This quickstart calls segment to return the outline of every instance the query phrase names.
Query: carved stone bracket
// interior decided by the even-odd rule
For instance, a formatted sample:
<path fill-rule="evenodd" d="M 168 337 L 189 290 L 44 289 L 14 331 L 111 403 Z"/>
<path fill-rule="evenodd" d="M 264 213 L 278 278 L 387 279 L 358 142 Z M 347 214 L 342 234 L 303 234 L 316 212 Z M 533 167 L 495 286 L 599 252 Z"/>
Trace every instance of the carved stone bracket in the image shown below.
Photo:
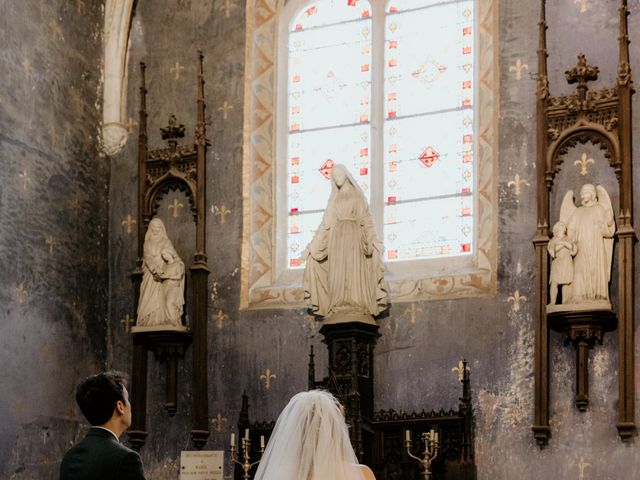
<path fill-rule="evenodd" d="M 192 336 L 190 332 L 154 331 L 155 332 L 133 333 L 138 337 L 140 342 L 146 346 L 148 350 L 153 352 L 157 360 L 166 364 L 166 385 L 164 406 L 170 416 L 176 415 L 177 407 L 177 386 L 178 382 L 177 367 L 178 360 L 183 358 L 187 347 L 192 342 Z"/>
<path fill-rule="evenodd" d="M 615 314 L 609 310 L 594 310 L 590 311 L 576 311 L 554 312 L 547 315 L 550 328 L 563 334 L 564 345 L 572 344 L 576 350 L 576 407 L 581 411 L 586 411 L 589 403 L 589 393 L 588 352 L 597 344 L 602 344 L 605 332 L 615 330 L 617 323 Z"/>

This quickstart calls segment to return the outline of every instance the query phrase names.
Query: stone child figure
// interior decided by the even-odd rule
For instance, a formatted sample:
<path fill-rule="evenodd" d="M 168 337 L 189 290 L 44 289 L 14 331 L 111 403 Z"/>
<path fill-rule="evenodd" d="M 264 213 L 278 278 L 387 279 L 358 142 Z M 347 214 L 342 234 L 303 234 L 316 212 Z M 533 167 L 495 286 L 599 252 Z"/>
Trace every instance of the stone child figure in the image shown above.
<path fill-rule="evenodd" d="M 381 258 L 383 247 L 376 235 L 366 198 L 354 179 L 343 165 L 336 164 L 331 171 L 331 192 L 323 218 L 312 240 L 303 252 L 302 257 L 306 262 L 304 276 L 304 285 L 305 297 L 313 314 L 324 317 L 332 322 L 361 321 L 367 323 L 373 323 L 371 316 L 377 315 L 388 307 L 388 296 L 383 274 L 383 266 Z"/>
<path fill-rule="evenodd" d="M 556 222 L 552 229 L 553 233 L 553 237 L 549 242 L 547 248 L 551 259 L 551 269 L 549 278 L 550 290 L 550 305 L 556 304 L 557 296 L 560 287 L 562 290 L 562 297 L 563 303 L 568 303 L 571 297 L 571 283 L 573 279 L 573 269 L 572 258 L 577 252 L 576 244 L 570 241 L 566 235 L 566 225 L 561 222 Z"/>
<path fill-rule="evenodd" d="M 185 269 L 184 264 L 180 258 L 170 249 L 162 249 L 161 256 L 165 262 L 163 270 L 159 275 L 162 280 L 165 303 L 165 315 L 166 323 L 171 325 L 178 326 L 182 325 L 182 317 L 184 302 L 184 277 Z"/>
<path fill-rule="evenodd" d="M 567 225 L 567 235 L 570 241 L 575 243 L 577 251 L 573 261 L 573 277 L 571 298 L 568 304 L 601 304 L 605 308 L 611 308 L 609 297 L 609 285 L 611 273 L 613 246 L 613 238 L 615 231 L 614 215 L 609 196 L 605 189 L 601 185 L 584 184 L 580 190 L 581 206 L 576 207 L 573 202 L 573 191 L 568 191 L 561 204 L 560 221 Z"/>
<path fill-rule="evenodd" d="M 143 248 L 143 277 L 141 285 L 136 324 L 137 327 L 146 327 L 181 326 L 180 316 L 176 319 L 176 305 L 169 309 L 167 307 L 167 289 L 173 303 L 178 303 L 177 297 L 184 295 L 176 290 L 184 288 L 184 265 L 180 259 L 171 241 L 168 237 L 162 220 L 155 218 L 150 221 L 145 237 Z M 178 280 L 177 271 L 182 268 L 182 280 Z M 172 283 L 166 282 L 179 282 L 182 286 Z M 166 312 L 171 309 L 170 315 Z"/>

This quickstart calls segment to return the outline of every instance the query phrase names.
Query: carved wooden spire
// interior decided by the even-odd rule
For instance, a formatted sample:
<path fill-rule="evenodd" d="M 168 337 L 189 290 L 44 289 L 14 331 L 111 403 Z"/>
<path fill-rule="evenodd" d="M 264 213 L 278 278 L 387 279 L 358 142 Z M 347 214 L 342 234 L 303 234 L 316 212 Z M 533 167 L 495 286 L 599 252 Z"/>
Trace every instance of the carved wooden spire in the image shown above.
<path fill-rule="evenodd" d="M 630 86 L 632 89 L 629 51 L 628 23 L 627 18 L 629 14 L 627 0 L 622 0 L 619 10 L 620 16 L 620 26 L 619 47 L 619 59 L 617 75 L 618 84 L 621 86 Z"/>
<path fill-rule="evenodd" d="M 538 60 L 536 115 L 536 169 L 544 174 L 537 174 L 537 229 L 533 242 L 535 247 L 537 279 L 538 284 L 536 290 L 540 292 L 538 300 L 535 329 L 536 333 L 536 340 L 534 356 L 535 370 L 535 398 L 534 419 L 532 427 L 537 444 L 541 447 L 547 445 L 550 436 L 549 413 L 549 397 L 548 378 L 549 374 L 548 335 L 548 327 L 546 317 L 543 309 L 547 302 L 547 292 L 546 285 L 548 265 L 546 251 L 548 240 L 549 206 L 546 179 L 552 178 L 553 173 L 547 164 L 546 157 L 548 146 L 547 130 L 548 126 L 548 102 L 549 92 L 547 68 L 546 29 L 547 31 L 545 0 L 541 0 L 540 5 Z"/>
<path fill-rule="evenodd" d="M 546 32 L 547 28 L 546 19 L 546 4 L 545 0 L 541 0 L 540 19 L 538 24 L 539 28 L 539 46 L 537 51 L 538 59 L 538 67 L 537 90 L 538 99 L 546 99 L 549 94 L 547 70 L 547 60 L 548 54 L 546 46 Z"/>
<path fill-rule="evenodd" d="M 617 233 L 619 256 L 619 372 L 619 389 L 617 429 L 622 441 L 631 441 L 636 432 L 635 413 L 634 330 L 634 305 L 635 295 L 633 265 L 635 265 L 633 246 L 637 240 L 633 223 L 632 126 L 632 96 L 634 92 L 631 74 L 629 55 L 628 17 L 629 13 L 627 0 L 622 0 L 619 8 L 620 18 L 619 59 L 617 74 L 617 83 L 619 100 L 618 107 L 618 117 L 620 137 L 620 164 L 621 168 L 619 225 Z"/>
<path fill-rule="evenodd" d="M 587 82 L 598 80 L 599 70 L 597 66 L 588 64 L 584 53 L 581 53 L 577 56 L 578 60 L 577 65 L 564 73 L 569 84 L 577 83 L 577 88 L 576 86 L 580 110 L 584 110 L 586 107 L 586 93 L 588 89 Z"/>
<path fill-rule="evenodd" d="M 197 229 L 196 248 L 196 256 L 195 260 L 206 266 L 206 224 L 205 220 L 206 210 L 206 186 L 204 180 L 206 177 L 206 148 L 207 144 L 206 133 L 205 107 L 204 96 L 204 84 L 203 55 L 202 51 L 198 51 L 198 82 L 197 105 L 197 120 L 195 132 L 195 138 L 197 154 L 197 168 L 198 174 L 197 191 L 197 206 L 198 216 L 196 224 L 200 227 Z"/>

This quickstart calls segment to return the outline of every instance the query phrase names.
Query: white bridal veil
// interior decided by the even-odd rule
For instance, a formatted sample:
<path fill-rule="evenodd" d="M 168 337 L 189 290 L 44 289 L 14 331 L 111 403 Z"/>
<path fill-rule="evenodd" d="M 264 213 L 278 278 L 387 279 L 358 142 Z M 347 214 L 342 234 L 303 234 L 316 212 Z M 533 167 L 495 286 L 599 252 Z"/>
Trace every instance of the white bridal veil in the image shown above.
<path fill-rule="evenodd" d="M 343 414 L 335 399 L 327 392 L 316 390 L 297 394 L 292 398 L 279 417 L 265 451 L 254 479 L 259 480 L 360 480 L 364 478 L 358 465 L 357 458 L 351 445 Z"/>

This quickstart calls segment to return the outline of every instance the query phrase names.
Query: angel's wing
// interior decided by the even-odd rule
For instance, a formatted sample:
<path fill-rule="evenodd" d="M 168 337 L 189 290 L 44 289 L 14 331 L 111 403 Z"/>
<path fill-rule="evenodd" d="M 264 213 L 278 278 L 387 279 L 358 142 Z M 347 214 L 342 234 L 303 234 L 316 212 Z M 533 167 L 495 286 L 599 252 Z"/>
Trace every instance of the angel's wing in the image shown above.
<path fill-rule="evenodd" d="M 615 226 L 612 206 L 610 198 L 605 188 L 598 184 L 596 187 L 598 202 L 605 210 L 607 213 L 607 219 L 610 219 L 614 226 Z M 609 268 L 607 272 L 607 280 L 610 280 L 612 263 L 613 243 L 613 237 L 611 238 L 604 238 L 604 244 Z"/>
<path fill-rule="evenodd" d="M 573 198 L 573 190 L 569 190 L 565 195 L 562 202 L 560 210 L 560 216 L 559 220 L 566 225 L 568 224 L 570 218 L 576 209 L 577 208 L 574 203 Z"/>
<path fill-rule="evenodd" d="M 598 203 L 604 207 L 609 215 L 613 218 L 613 211 L 611 201 L 608 193 L 605 188 L 600 185 L 597 185 L 596 188 L 597 193 Z"/>

